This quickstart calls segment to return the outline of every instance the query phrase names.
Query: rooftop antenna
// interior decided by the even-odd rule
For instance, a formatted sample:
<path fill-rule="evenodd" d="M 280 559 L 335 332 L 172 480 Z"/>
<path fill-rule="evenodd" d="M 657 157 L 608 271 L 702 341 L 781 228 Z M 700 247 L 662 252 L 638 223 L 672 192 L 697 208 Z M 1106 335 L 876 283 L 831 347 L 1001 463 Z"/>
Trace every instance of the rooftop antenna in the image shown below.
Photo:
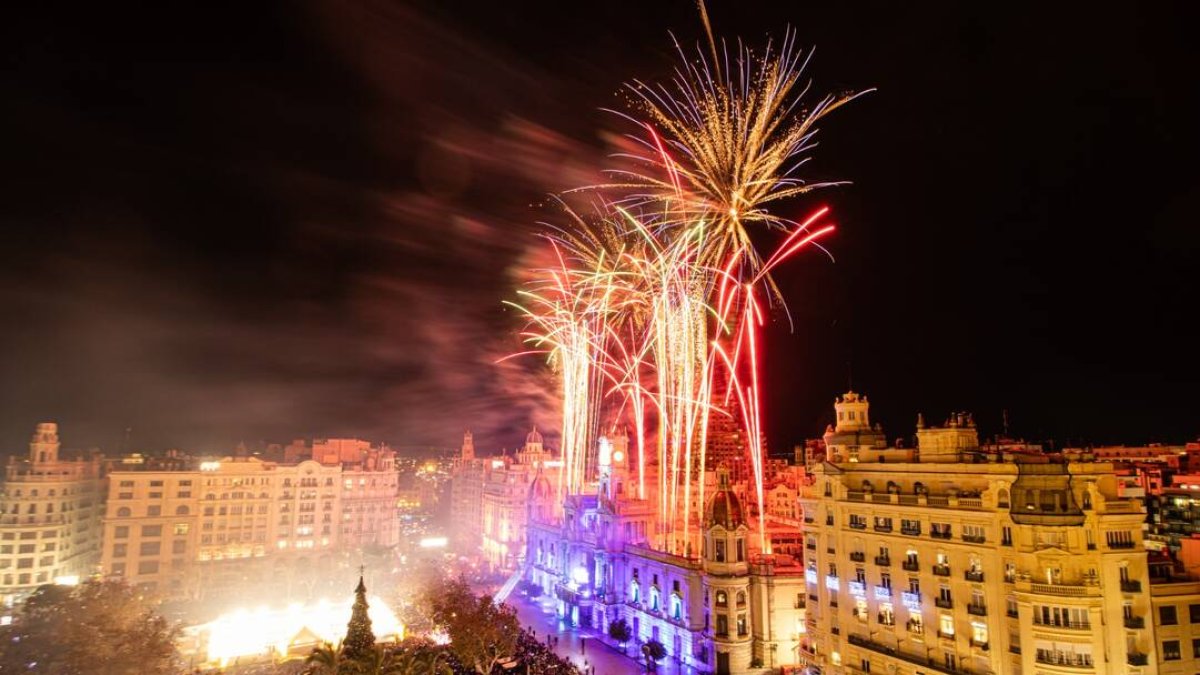
<path fill-rule="evenodd" d="M 852 364 L 852 360 L 847 360 L 846 364 L 847 372 L 847 391 L 853 391 Z"/>
<path fill-rule="evenodd" d="M 1002 409 L 1002 425 L 1004 437 L 1007 438 L 1009 437 L 1009 417 L 1007 409 Z"/>

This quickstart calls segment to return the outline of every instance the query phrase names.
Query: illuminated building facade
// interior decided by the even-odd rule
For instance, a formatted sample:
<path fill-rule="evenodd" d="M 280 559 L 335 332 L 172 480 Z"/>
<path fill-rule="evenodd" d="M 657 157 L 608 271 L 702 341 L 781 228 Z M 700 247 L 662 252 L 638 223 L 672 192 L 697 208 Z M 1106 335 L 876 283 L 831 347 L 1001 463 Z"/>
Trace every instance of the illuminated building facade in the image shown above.
<path fill-rule="evenodd" d="M 613 444 L 601 438 L 598 456 L 598 480 L 593 494 L 568 495 L 559 515 L 552 485 L 539 477 L 529 490 L 529 538 L 525 576 L 556 601 L 560 615 L 574 625 L 592 625 L 603 633 L 616 620 L 624 619 L 633 631 L 635 644 L 657 639 L 666 648 L 667 657 L 700 671 L 723 673 L 777 672 L 779 668 L 799 663 L 799 642 L 805 630 L 805 573 L 799 557 L 780 553 L 764 555 L 754 549 L 750 515 L 724 466 L 718 469 L 705 500 L 702 547 L 694 556 L 675 555 L 658 550 L 653 541 L 657 523 L 654 497 L 636 499 L 624 440 Z"/>
<path fill-rule="evenodd" d="M 56 423 L 39 423 L 31 440 L 27 459 L 11 457 L 6 468 L 5 481 L 0 492 L 0 595 L 8 607 L 40 585 L 83 578 L 91 574 L 99 561 L 100 545 L 99 526 L 104 497 L 100 458 L 65 459 L 60 456 L 60 444 Z"/>
<path fill-rule="evenodd" d="M 112 471 L 108 477 L 110 486 L 103 524 L 102 574 L 123 579 L 168 599 L 191 600 L 238 596 L 248 589 L 269 598 L 305 598 L 314 593 L 344 557 L 369 547 L 391 547 L 397 541 L 396 503 L 397 481 L 392 450 L 361 448 L 354 463 L 339 455 L 319 455 L 324 461 L 305 460 L 288 466 L 248 456 L 198 462 L 185 469 Z"/>
<path fill-rule="evenodd" d="M 482 527 L 482 495 L 484 471 L 484 461 L 476 458 L 472 433 L 465 432 L 459 456 L 455 460 L 451 469 L 450 500 L 451 531 L 455 548 L 462 553 L 471 554 L 477 553 L 481 547 Z"/>
<path fill-rule="evenodd" d="M 516 569 L 522 562 L 526 550 L 527 502 L 531 486 L 540 473 L 552 484 L 556 484 L 562 463 L 553 459 L 545 448 L 542 435 L 535 428 L 527 436 L 524 444 L 513 459 L 507 456 L 485 462 L 482 473 L 481 506 L 481 533 L 483 559 L 490 570 L 503 572 Z"/>
<path fill-rule="evenodd" d="M 918 448 L 888 448 L 880 429 L 870 424 L 867 398 L 849 392 L 835 403 L 837 424 L 825 433 L 826 461 L 809 467 L 811 477 L 800 493 L 805 522 L 809 623 L 802 649 L 807 662 L 823 673 L 1158 673 L 1160 647 L 1155 641 L 1147 555 L 1142 542 L 1143 509 L 1139 501 L 1120 499 L 1112 464 L 990 452 L 981 449 L 970 415 L 953 415 L 943 427 L 928 427 L 918 419 Z"/>

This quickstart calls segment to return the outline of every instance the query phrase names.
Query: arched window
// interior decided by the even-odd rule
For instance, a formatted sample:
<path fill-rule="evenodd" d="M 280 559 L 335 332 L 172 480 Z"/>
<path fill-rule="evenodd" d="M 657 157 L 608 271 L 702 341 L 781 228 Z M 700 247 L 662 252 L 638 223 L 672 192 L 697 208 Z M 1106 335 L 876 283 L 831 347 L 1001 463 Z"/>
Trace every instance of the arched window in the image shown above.
<path fill-rule="evenodd" d="M 715 598 L 715 603 L 716 607 L 721 608 L 728 607 L 728 602 L 727 595 L 725 591 L 717 591 Z"/>
<path fill-rule="evenodd" d="M 176 510 L 176 515 L 184 516 L 189 515 L 189 510 L 188 506 L 184 505 L 179 505 Z"/>
<path fill-rule="evenodd" d="M 997 499 L 997 503 L 998 507 L 1003 508 L 1009 507 L 1010 495 L 1008 489 L 1002 489 L 998 491 Z"/>
<path fill-rule="evenodd" d="M 116 512 L 117 517 L 129 517 L 131 514 L 131 509 L 128 507 L 119 507 Z"/>
<path fill-rule="evenodd" d="M 736 596 L 737 607 L 744 607 L 746 603 L 746 595 L 743 591 L 739 591 Z"/>
<path fill-rule="evenodd" d="M 630 589 L 631 600 L 636 603 L 640 601 L 640 592 L 639 585 L 637 581 L 632 581 Z"/>
<path fill-rule="evenodd" d="M 658 588 L 654 586 L 651 586 L 650 593 L 650 609 L 653 611 L 657 611 L 660 607 L 660 594 Z"/>
<path fill-rule="evenodd" d="M 671 616 L 676 620 L 682 620 L 682 598 L 677 594 L 672 594 L 670 599 L 671 607 L 670 606 Z"/>
<path fill-rule="evenodd" d="M 887 484 L 887 492 L 890 494 L 899 494 L 899 486 L 893 481 L 889 480 Z"/>
<path fill-rule="evenodd" d="M 922 482 L 915 482 L 914 485 L 914 494 L 920 495 L 923 494 L 927 494 L 927 490 Z"/>
<path fill-rule="evenodd" d="M 862 491 L 866 492 L 870 492 L 873 490 L 873 486 L 869 480 L 862 480 Z"/>

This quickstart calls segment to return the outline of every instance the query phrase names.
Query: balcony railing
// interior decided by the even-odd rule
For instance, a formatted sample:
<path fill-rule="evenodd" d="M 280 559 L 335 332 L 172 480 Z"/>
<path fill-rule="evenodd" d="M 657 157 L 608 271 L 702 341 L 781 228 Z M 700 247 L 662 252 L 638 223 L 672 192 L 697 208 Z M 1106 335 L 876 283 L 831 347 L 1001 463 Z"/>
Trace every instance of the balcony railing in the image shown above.
<path fill-rule="evenodd" d="M 1100 586 L 1093 586 L 1078 584 L 1053 584 L 1031 583 L 1030 590 L 1032 593 L 1067 597 L 1078 597 L 1099 596 Z M 1017 587 L 1020 588 L 1020 582 Z"/>
<path fill-rule="evenodd" d="M 1020 645 L 1010 644 L 1009 651 L 1014 654 L 1021 654 L 1021 649 Z"/>
<path fill-rule="evenodd" d="M 891 566 L 890 557 L 886 556 L 876 556 L 874 559 L 874 563 L 879 566 Z"/>
<path fill-rule="evenodd" d="M 989 651 L 989 644 L 987 641 L 983 641 L 975 640 L 973 637 L 970 641 L 970 646 L 985 651 Z"/>
<path fill-rule="evenodd" d="M 936 564 L 932 566 L 932 571 L 934 575 L 941 576 L 950 576 L 950 569 L 949 565 L 943 564 Z"/>
<path fill-rule="evenodd" d="M 981 544 L 986 542 L 986 537 L 983 535 L 967 535 L 962 535 L 962 539 L 964 542 Z"/>
<path fill-rule="evenodd" d="M 981 570 L 968 570 L 964 572 L 964 577 L 967 581 L 978 582 L 984 582 L 984 572 Z"/>
<path fill-rule="evenodd" d="M 934 538 L 941 539 L 949 539 L 953 536 L 950 531 L 944 531 L 934 530 L 930 532 L 930 536 Z"/>
<path fill-rule="evenodd" d="M 848 526 L 854 529 L 865 530 L 867 525 L 865 522 L 861 522 L 851 521 Z"/>
<path fill-rule="evenodd" d="M 912 536 L 921 536 L 921 530 L 920 526 L 914 527 L 901 526 L 901 533 L 905 535 Z"/>
<path fill-rule="evenodd" d="M 936 606 L 942 608 L 949 609 L 953 607 L 953 602 L 951 598 L 947 598 L 939 596 L 934 601 Z"/>
<path fill-rule="evenodd" d="M 1090 622 L 1082 621 L 1060 621 L 1056 623 L 1052 622 L 1048 623 L 1035 620 L 1034 625 L 1041 627 L 1091 631 L 1091 626 Z"/>
<path fill-rule="evenodd" d="M 1145 621 L 1144 617 L 1138 616 L 1124 616 L 1124 626 L 1128 629 L 1143 629 L 1145 626 Z"/>
<path fill-rule="evenodd" d="M 817 549 L 817 545 L 815 541 L 808 541 L 810 542 L 806 542 L 805 547 L 806 549 L 814 551 Z"/>
<path fill-rule="evenodd" d="M 850 553 L 850 557 L 851 561 L 858 562 L 865 562 L 865 553 L 860 551 L 855 551 Z"/>
<path fill-rule="evenodd" d="M 873 641 L 861 635 L 852 634 L 848 635 L 848 640 L 851 644 L 899 659 L 919 667 L 923 670 L 929 670 L 950 675 L 957 675 L 969 672 L 965 669 L 947 667 L 943 662 L 932 657 L 921 655 L 910 654 L 893 647 Z"/>
<path fill-rule="evenodd" d="M 971 603 L 970 602 L 967 606 L 968 613 L 973 615 L 980 616 L 987 616 L 987 610 L 986 605 Z"/>
<path fill-rule="evenodd" d="M 1131 541 L 1113 541 L 1108 543 L 1108 547 L 1112 549 L 1131 549 L 1135 547 L 1135 542 Z"/>
<path fill-rule="evenodd" d="M 876 532 L 889 533 L 893 531 L 892 525 L 888 524 L 875 524 L 874 529 Z"/>
<path fill-rule="evenodd" d="M 1142 589 L 1142 583 L 1138 580 L 1122 580 L 1120 583 L 1121 592 L 1134 593 L 1139 593 Z"/>
<path fill-rule="evenodd" d="M 915 572 L 919 571 L 919 561 L 915 560 L 910 560 L 906 559 L 901 564 L 902 568 L 907 571 Z"/>
<path fill-rule="evenodd" d="M 1148 656 L 1143 653 L 1132 652 L 1127 655 L 1127 661 L 1129 665 L 1140 666 L 1144 666 L 1148 665 Z"/>
<path fill-rule="evenodd" d="M 1089 669 L 1093 667 L 1093 660 L 1090 654 L 1080 654 L 1069 652 L 1061 652 L 1038 649 L 1035 658 L 1036 662 L 1049 665 L 1063 666 L 1077 668 L 1087 668 Z"/>
<path fill-rule="evenodd" d="M 939 638 L 949 640 L 955 640 L 956 636 L 955 632 L 946 632 L 938 629 L 937 634 Z"/>

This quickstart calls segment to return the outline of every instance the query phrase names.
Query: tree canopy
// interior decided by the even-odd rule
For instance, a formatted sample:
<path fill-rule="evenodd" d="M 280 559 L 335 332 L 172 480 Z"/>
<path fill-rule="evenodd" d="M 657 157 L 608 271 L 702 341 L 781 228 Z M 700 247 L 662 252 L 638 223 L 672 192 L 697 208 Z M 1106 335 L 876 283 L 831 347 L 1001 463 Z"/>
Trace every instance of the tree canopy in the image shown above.
<path fill-rule="evenodd" d="M 496 666 L 517 656 L 520 625 L 515 613 L 509 606 L 495 604 L 490 596 L 477 596 L 462 578 L 455 580 L 446 580 L 431 587 L 426 593 L 426 603 L 433 623 L 444 629 L 450 640 L 450 649 L 458 661 L 481 675 L 489 675 Z"/>
<path fill-rule="evenodd" d="M 179 629 L 154 611 L 135 589 L 119 581 L 90 581 L 75 587 L 45 586 L 38 589 L 24 602 L 13 624 L 0 628 L 0 672 L 49 673 L 56 675 L 172 675 L 179 669 L 176 645 Z"/>

